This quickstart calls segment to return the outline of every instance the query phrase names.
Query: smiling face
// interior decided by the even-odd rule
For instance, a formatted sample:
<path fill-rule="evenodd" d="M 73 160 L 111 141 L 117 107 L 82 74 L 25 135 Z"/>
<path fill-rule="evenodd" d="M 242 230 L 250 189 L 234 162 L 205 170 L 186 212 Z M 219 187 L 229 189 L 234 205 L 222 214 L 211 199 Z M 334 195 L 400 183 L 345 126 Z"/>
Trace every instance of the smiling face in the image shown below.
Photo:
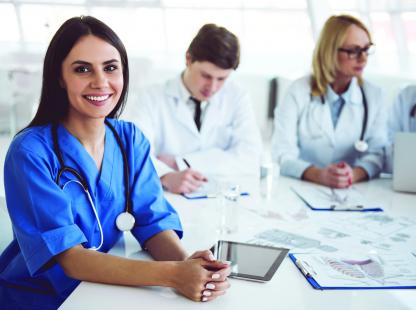
<path fill-rule="evenodd" d="M 73 47 L 62 63 L 62 68 L 61 85 L 66 89 L 69 102 L 68 120 L 73 118 L 82 119 L 103 119 L 113 110 L 120 98 L 123 87 L 123 73 L 120 55 L 116 48 L 107 42 L 93 35 L 88 35 L 81 38 Z"/>
<path fill-rule="evenodd" d="M 366 65 L 368 56 L 366 53 L 362 53 L 355 59 L 351 59 L 347 53 L 342 51 L 338 51 L 337 58 L 338 62 L 337 77 L 342 78 L 351 79 L 355 77 L 361 76 Z M 361 28 L 353 24 L 349 26 L 346 35 L 345 40 L 341 47 L 343 49 L 349 50 L 353 50 L 359 48 L 363 49 L 368 48 L 371 44 L 370 39 L 365 31 Z"/>
<path fill-rule="evenodd" d="M 234 69 L 223 69 L 217 66 L 210 62 L 206 61 L 196 61 L 192 62 L 189 53 L 186 58 L 186 65 L 187 67 L 184 73 L 183 79 L 186 87 L 193 97 L 201 101 L 205 101 L 212 97 L 217 91 L 219 91 L 232 71 Z"/>

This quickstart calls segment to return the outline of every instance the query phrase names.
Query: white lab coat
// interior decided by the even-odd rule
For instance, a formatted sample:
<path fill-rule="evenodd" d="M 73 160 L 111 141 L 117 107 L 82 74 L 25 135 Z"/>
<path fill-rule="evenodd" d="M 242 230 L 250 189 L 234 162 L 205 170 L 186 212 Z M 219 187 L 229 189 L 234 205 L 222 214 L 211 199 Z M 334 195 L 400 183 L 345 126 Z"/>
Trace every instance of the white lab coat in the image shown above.
<path fill-rule="evenodd" d="M 284 99 L 275 109 L 275 129 L 272 142 L 272 151 L 273 159 L 279 163 L 282 174 L 294 177 L 301 178 L 304 172 L 309 166 L 314 165 L 321 168 L 340 161 L 345 161 L 354 167 L 359 166 L 363 167 L 372 178 L 379 173 L 382 167 L 383 159 L 383 148 L 386 142 L 386 130 L 384 106 L 380 89 L 365 81 L 363 87 L 366 96 L 368 107 L 368 121 L 365 133 L 364 139 L 369 145 L 368 151 L 362 154 L 354 149 L 354 143 L 359 140 L 363 124 L 364 110 L 361 91 L 358 82 L 355 78 L 351 81 L 351 93 L 350 100 L 345 103 L 340 115 L 335 130 L 332 121 L 329 103 L 322 104 L 320 97 L 311 96 L 310 76 L 306 76 L 295 81 L 290 87 Z"/>
<path fill-rule="evenodd" d="M 393 152 L 394 138 L 396 133 L 401 132 L 416 132 L 416 121 L 415 117 L 412 117 L 411 114 L 413 108 L 416 104 L 416 85 L 412 85 L 405 88 L 401 91 L 393 104 L 390 109 L 388 116 L 388 144 L 385 150 L 385 164 L 384 171 L 391 173 L 393 169 Z"/>
<path fill-rule="evenodd" d="M 219 91 L 209 100 L 199 132 L 196 126 L 192 114 L 186 103 L 189 97 L 180 75 L 176 78 L 168 81 L 163 85 L 157 85 L 141 91 L 137 100 L 128 104 L 122 117 L 134 122 L 139 126 L 150 141 L 154 164 L 160 177 L 173 170 L 155 157 L 160 154 L 168 154 L 176 157 L 176 161 L 181 170 L 185 168 L 182 158 L 186 158 L 192 168 L 206 175 L 218 175 L 223 176 L 248 174 L 252 175 L 258 173 L 259 159 L 261 152 L 261 138 L 250 103 L 246 94 L 239 89 L 232 81 L 227 81 Z"/>

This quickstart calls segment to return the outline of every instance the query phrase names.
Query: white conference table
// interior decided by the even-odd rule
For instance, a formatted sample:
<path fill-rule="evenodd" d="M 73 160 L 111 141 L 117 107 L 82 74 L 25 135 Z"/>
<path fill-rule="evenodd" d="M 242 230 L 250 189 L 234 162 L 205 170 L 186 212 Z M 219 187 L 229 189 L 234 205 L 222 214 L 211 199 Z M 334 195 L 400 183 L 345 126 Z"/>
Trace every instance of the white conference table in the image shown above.
<path fill-rule="evenodd" d="M 234 279 L 230 279 L 231 287 L 224 296 L 207 303 L 197 303 L 189 300 L 169 288 L 153 287 L 128 287 L 82 282 L 63 304 L 60 309 L 189 309 L 311 309 L 337 308 L 337 310 L 350 309 L 416 309 L 416 290 L 314 290 L 288 257 L 286 258 L 272 279 L 267 284 Z M 239 179 L 250 191 L 250 196 L 239 198 L 238 231 L 231 235 L 218 235 L 217 230 L 222 201 L 218 198 L 197 200 L 188 200 L 179 195 L 165 194 L 180 215 L 184 230 L 183 244 L 190 253 L 196 250 L 209 248 L 220 238 L 244 242 L 252 239 L 254 235 L 267 229 L 286 229 L 301 234 L 305 223 L 325 221 L 333 217 L 346 217 L 352 212 L 318 212 L 309 210 L 291 191 L 289 187 L 297 184 L 298 180 L 281 177 L 273 185 L 273 196 L 266 209 L 258 193 L 258 182 Z M 379 203 L 384 208 L 384 214 L 408 217 L 416 221 L 416 195 L 393 192 L 391 188 L 391 179 L 378 179 L 370 182 L 355 185 L 368 198 Z M 147 255 L 139 250 L 138 243 L 127 234 L 124 244 L 120 243 L 112 250 L 113 254 L 139 259 L 148 259 Z M 354 212 L 357 218 L 365 213 Z"/>

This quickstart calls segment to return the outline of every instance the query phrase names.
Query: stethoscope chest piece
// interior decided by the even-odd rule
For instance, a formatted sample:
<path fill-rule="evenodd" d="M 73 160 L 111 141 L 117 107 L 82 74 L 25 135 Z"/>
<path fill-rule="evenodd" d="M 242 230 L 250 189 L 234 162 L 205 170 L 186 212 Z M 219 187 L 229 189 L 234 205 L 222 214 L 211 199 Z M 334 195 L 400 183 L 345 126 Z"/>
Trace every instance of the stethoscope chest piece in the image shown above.
<path fill-rule="evenodd" d="M 357 140 L 359 141 L 356 141 L 354 145 L 356 150 L 359 152 L 366 152 L 368 149 L 368 145 L 365 141 L 361 140 Z"/>
<path fill-rule="evenodd" d="M 116 224 L 117 228 L 121 231 L 129 231 L 133 228 L 135 223 L 135 219 L 131 213 L 127 212 L 123 212 L 119 214 L 116 219 Z"/>

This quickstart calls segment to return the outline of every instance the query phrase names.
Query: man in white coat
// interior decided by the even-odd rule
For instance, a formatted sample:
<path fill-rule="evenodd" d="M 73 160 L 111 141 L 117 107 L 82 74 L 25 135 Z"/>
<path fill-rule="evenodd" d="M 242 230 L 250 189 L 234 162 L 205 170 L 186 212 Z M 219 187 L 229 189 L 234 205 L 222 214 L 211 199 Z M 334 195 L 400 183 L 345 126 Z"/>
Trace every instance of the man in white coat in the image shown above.
<path fill-rule="evenodd" d="M 416 132 L 416 85 L 410 85 L 402 90 L 398 95 L 388 114 L 388 143 L 385 150 L 385 162 L 384 171 L 392 174 L 393 168 L 393 151 L 395 135 L 399 132 Z"/>
<path fill-rule="evenodd" d="M 136 123 L 143 131 L 150 142 L 154 163 L 164 188 L 174 193 L 189 193 L 195 191 L 212 176 L 249 175 L 255 175 L 258 171 L 259 158 L 261 150 L 261 138 L 247 94 L 228 79 L 230 75 L 239 65 L 240 48 L 238 38 L 226 29 L 213 24 L 206 24 L 199 31 L 186 52 L 186 68 L 180 75 L 164 84 L 151 87 L 142 91 L 136 103 L 130 105 L 124 115 L 128 119 Z"/>

